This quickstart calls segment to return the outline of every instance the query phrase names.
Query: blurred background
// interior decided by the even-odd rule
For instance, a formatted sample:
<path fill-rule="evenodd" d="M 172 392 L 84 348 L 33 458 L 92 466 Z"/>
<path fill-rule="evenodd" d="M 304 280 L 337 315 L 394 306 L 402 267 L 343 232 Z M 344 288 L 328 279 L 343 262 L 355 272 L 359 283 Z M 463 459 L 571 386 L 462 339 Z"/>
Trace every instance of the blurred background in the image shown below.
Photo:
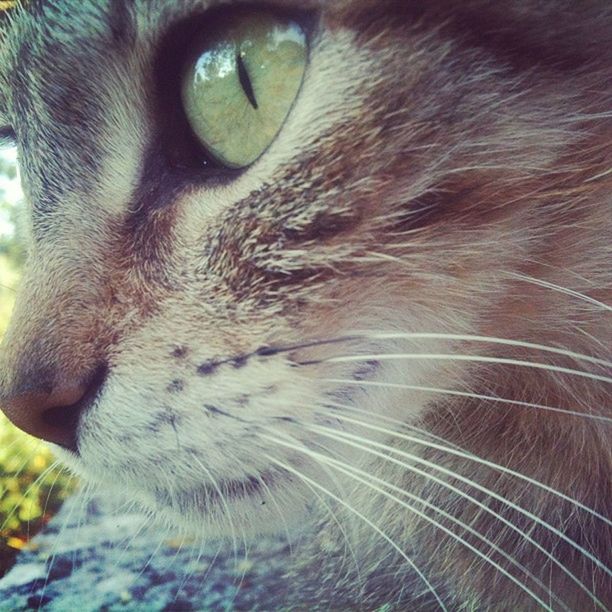
<path fill-rule="evenodd" d="M 16 429 L 0 413 L 0 577 L 10 568 L 18 551 L 32 546 L 30 540 L 49 520 L 76 485 L 67 473 L 60 470 L 56 465 L 53 457 L 43 444 Z M 25 256 L 23 235 L 25 219 L 22 208 L 22 193 L 18 174 L 16 149 L 12 147 L 1 147 L 0 152 L 0 342 L 8 323 Z"/>

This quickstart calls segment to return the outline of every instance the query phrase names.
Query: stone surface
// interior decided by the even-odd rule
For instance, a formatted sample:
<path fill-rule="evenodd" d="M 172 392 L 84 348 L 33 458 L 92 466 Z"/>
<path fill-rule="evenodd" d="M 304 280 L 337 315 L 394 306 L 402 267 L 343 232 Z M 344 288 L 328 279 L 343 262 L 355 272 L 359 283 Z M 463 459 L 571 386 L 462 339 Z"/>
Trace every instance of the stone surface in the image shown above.
<path fill-rule="evenodd" d="M 145 528 L 146 518 L 141 515 L 111 511 L 99 500 L 84 505 L 77 497 L 68 501 L 43 533 L 34 538 L 31 549 L 21 553 L 15 566 L 0 581 L 0 612 L 40 609 L 55 612 L 131 611 L 234 610 L 275 610 L 289 607 L 281 578 L 290 552 L 286 539 L 264 538 L 246 553 L 225 542 L 209 542 L 202 548 L 199 543 L 176 540 L 169 533 L 161 533 L 159 528 Z"/>

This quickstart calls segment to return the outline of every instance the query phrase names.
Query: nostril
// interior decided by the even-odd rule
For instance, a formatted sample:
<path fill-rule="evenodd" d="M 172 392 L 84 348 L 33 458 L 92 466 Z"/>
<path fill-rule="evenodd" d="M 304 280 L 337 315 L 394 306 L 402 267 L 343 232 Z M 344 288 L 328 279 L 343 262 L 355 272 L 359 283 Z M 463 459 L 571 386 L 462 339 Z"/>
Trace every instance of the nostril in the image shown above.
<path fill-rule="evenodd" d="M 55 386 L 51 392 L 29 392 L 7 398 L 4 402 L 3 409 L 9 419 L 19 428 L 34 436 L 63 447 L 74 452 L 78 452 L 77 435 L 78 425 L 82 414 L 93 403 L 100 392 L 105 380 L 107 372 L 106 366 L 100 366 L 85 380 L 84 384 L 65 386 Z"/>
<path fill-rule="evenodd" d="M 80 406 L 81 401 L 80 401 L 70 406 L 59 406 L 48 409 L 42 413 L 41 417 L 43 422 L 50 427 L 65 429 L 72 428 L 76 429 L 81 411 Z"/>
<path fill-rule="evenodd" d="M 41 415 L 42 420 L 47 424 L 54 427 L 67 427 L 76 425 L 81 413 L 92 404 L 98 395 L 105 380 L 107 371 L 106 367 L 101 366 L 90 376 L 85 385 L 81 387 L 82 391 L 76 401 L 71 402 L 67 401 L 59 401 L 58 404 L 44 410 Z"/>
<path fill-rule="evenodd" d="M 52 431 L 61 432 L 58 437 L 59 445 L 76 453 L 78 452 L 78 443 L 77 436 L 80 417 L 93 403 L 99 396 L 107 375 L 107 366 L 99 366 L 89 378 L 83 387 L 84 391 L 78 401 L 68 404 L 53 406 L 41 413 L 41 420 Z"/>

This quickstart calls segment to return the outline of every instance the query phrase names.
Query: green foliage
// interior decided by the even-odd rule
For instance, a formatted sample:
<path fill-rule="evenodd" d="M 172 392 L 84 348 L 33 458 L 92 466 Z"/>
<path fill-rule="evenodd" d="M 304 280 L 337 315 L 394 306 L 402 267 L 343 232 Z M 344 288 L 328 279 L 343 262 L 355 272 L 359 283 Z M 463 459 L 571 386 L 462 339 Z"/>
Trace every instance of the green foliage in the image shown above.
<path fill-rule="evenodd" d="M 73 479 L 66 473 L 54 466 L 54 460 L 49 450 L 44 447 L 42 443 L 27 436 L 11 425 L 5 418 L 1 416 L 0 421 L 0 576 L 10 563 L 16 551 L 27 546 L 29 540 L 51 517 L 75 486 Z"/>

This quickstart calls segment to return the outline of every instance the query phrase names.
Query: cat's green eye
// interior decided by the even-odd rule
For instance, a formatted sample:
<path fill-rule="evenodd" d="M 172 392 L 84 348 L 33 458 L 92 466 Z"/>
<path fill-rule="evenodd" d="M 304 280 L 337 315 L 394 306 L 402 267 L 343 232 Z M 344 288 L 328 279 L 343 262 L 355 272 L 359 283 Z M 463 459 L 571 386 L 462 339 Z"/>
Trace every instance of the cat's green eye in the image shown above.
<path fill-rule="evenodd" d="M 304 74 L 307 57 L 307 43 L 305 33 L 297 23 L 265 11 L 249 11 L 236 14 L 216 33 L 208 38 L 197 56 L 188 66 L 182 81 L 182 99 L 186 116 L 194 133 L 210 154 L 227 167 L 242 168 L 251 164 L 267 149 L 280 130 L 297 96 Z"/>

